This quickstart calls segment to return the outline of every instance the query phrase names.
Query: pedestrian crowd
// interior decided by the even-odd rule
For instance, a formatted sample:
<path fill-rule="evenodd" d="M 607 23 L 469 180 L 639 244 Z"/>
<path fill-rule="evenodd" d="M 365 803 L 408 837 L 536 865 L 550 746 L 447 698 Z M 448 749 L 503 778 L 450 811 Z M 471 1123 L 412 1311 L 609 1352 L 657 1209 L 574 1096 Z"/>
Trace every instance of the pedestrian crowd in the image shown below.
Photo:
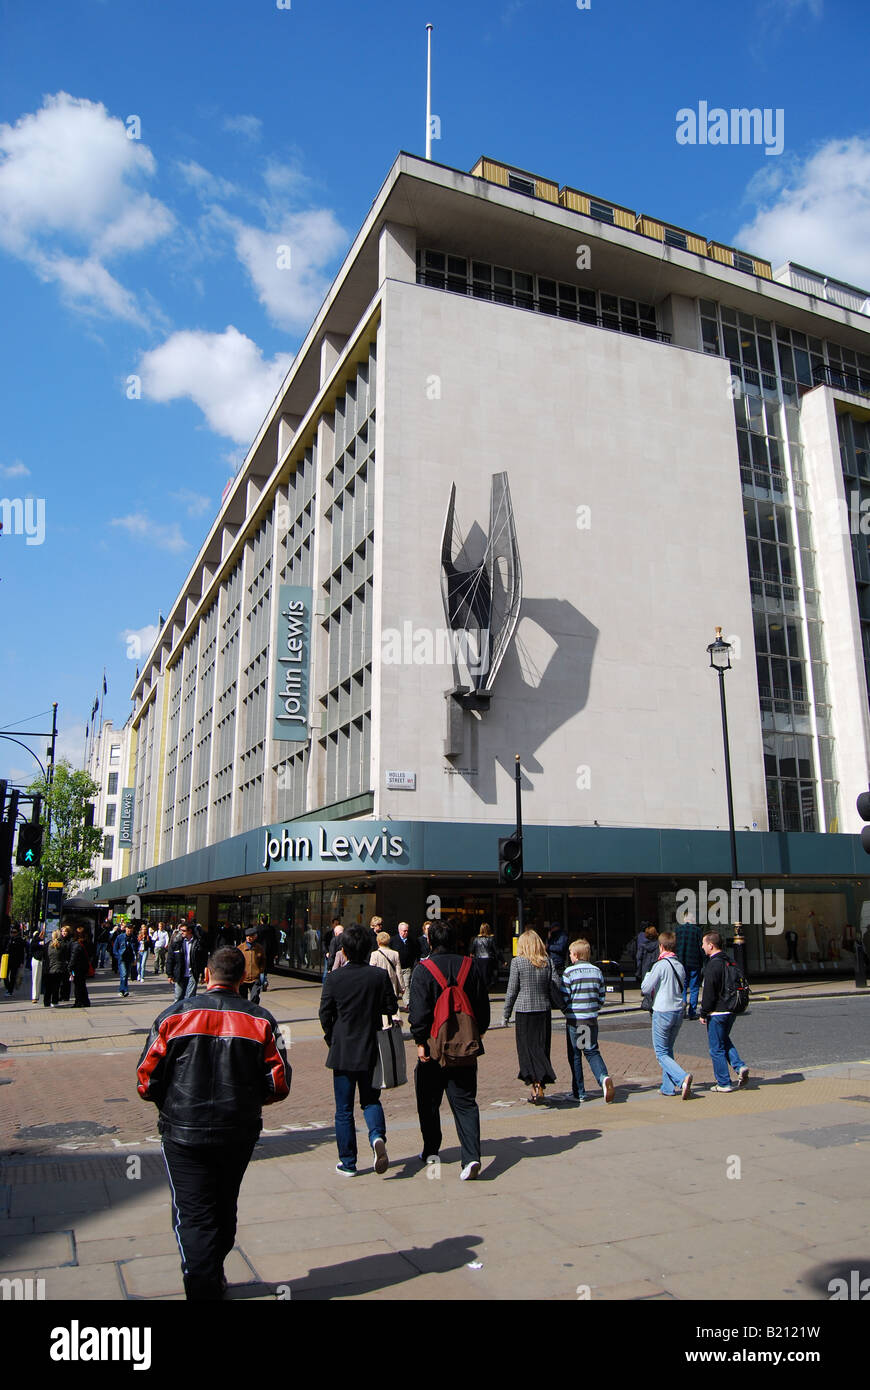
<path fill-rule="evenodd" d="M 27 939 L 16 927 L 1 944 L 5 988 L 12 993 L 29 952 L 33 997 L 54 1008 L 74 997 L 74 1007 L 88 1007 L 87 980 L 108 963 L 117 977 L 121 997 L 146 978 L 147 964 L 173 984 L 173 1001 L 156 1017 L 138 1064 L 138 1093 L 157 1108 L 187 1298 L 214 1301 L 225 1294 L 224 1262 L 235 1240 L 239 1188 L 262 1127 L 262 1107 L 287 1097 L 292 1079 L 280 1027 L 260 1002 L 271 964 L 262 924 L 247 926 L 230 941 L 186 919 L 165 924 L 121 922 L 94 930 L 67 922 L 49 934 L 42 926 Z M 500 967 L 492 929 L 484 923 L 466 953 L 454 923 L 428 920 L 416 934 L 404 920 L 391 935 L 377 916 L 368 925 L 333 922 L 330 940 L 319 944 L 324 965 L 319 1014 L 333 1086 L 338 1176 L 352 1179 L 360 1175 L 355 1109 L 361 1110 L 374 1173 L 384 1175 L 390 1164 L 383 1093 L 407 1083 L 402 1014 L 415 1051 L 413 1085 L 421 1138 L 420 1165 L 440 1165 L 442 1105 L 446 1097 L 459 1139 L 461 1182 L 474 1181 L 481 1172 L 481 1129 L 477 1095 L 478 1067 L 490 1021 L 490 993 Z M 608 1104 L 616 1090 L 599 1048 L 599 1016 L 607 995 L 603 972 L 592 962 L 590 941 L 553 926 L 545 939 L 533 928 L 519 934 L 510 964 L 501 1022 L 514 1021 L 519 1080 L 529 1088 L 529 1103 L 541 1105 L 556 1077 L 551 1058 L 553 1008 L 563 1013 L 571 1091 L 563 1098 L 582 1105 L 589 1099 L 583 1060 Z M 718 934 L 691 923 L 660 933 L 644 922 L 633 946 L 642 996 L 651 1014 L 652 1046 L 662 1071 L 661 1094 L 690 1099 L 694 1077 L 674 1059 L 683 1018 L 703 1020 L 715 1077 L 712 1091 L 723 1094 L 747 1085 L 750 1071 L 730 1038 L 745 987 Z"/>

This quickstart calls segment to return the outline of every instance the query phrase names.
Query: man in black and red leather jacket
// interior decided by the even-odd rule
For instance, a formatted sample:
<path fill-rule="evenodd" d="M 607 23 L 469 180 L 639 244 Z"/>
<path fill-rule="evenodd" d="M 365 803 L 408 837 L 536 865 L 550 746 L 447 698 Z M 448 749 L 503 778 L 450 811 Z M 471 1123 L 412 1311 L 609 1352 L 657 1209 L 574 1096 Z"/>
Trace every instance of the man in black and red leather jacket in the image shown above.
<path fill-rule="evenodd" d="M 138 1065 L 139 1096 L 159 1106 L 159 1128 L 172 1191 L 173 1224 L 180 1250 L 186 1298 L 197 1301 L 220 1299 L 227 1288 L 222 1266 L 235 1241 L 238 1192 L 262 1126 L 261 1107 L 287 1098 L 292 1074 L 274 1017 L 260 1006 L 240 997 L 237 987 L 245 969 L 244 957 L 235 947 L 223 947 L 212 954 L 205 972 L 206 994 L 176 1001 L 156 1018 Z"/>

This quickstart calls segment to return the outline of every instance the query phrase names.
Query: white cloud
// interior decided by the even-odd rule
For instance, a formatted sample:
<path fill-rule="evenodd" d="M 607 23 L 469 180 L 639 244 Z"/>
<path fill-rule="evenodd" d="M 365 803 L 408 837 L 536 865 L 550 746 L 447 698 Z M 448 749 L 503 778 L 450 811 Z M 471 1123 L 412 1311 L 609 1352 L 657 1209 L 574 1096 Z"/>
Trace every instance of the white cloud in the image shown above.
<path fill-rule="evenodd" d="M 6 478 L 10 478 L 30 476 L 30 470 L 21 461 L 17 460 L 13 464 L 5 466 L 0 466 L 0 476 Z"/>
<path fill-rule="evenodd" d="M 251 444 L 292 361 L 292 354 L 279 354 L 271 361 L 266 361 L 255 343 L 231 325 L 221 334 L 193 331 L 176 332 L 160 346 L 144 354 L 138 367 L 145 395 L 160 403 L 188 397 L 200 408 L 210 428 L 240 444 Z"/>
<path fill-rule="evenodd" d="M 143 660 L 150 654 L 160 630 L 156 624 L 149 624 L 137 629 L 124 629 L 120 635 L 122 640 L 125 644 L 127 658 L 141 665 Z"/>
<path fill-rule="evenodd" d="M 167 235 L 175 223 L 169 208 L 141 188 L 157 167 L 151 151 L 139 140 L 128 139 L 124 121 L 110 115 L 102 104 L 60 93 L 45 98 L 41 110 L 22 116 L 14 126 L 0 125 L 0 246 L 31 265 L 43 280 L 57 282 L 68 297 L 80 307 L 99 309 L 132 321 L 140 318 L 133 298 L 102 265 L 102 261 L 121 254 L 141 251 Z"/>
<path fill-rule="evenodd" d="M 243 114 L 233 117 L 225 117 L 222 124 L 224 130 L 242 135 L 251 140 L 259 140 L 262 128 L 262 120 L 252 115 Z"/>
<path fill-rule="evenodd" d="M 323 268 L 347 245 L 347 234 L 330 210 L 321 209 L 284 215 L 269 231 L 238 223 L 234 223 L 236 253 L 248 272 L 261 302 L 274 323 L 285 329 L 306 328 L 319 309 L 332 278 Z"/>
<path fill-rule="evenodd" d="M 188 548 L 188 543 L 181 534 L 177 523 L 163 525 L 154 521 L 145 513 L 140 512 L 111 520 L 110 524 L 125 529 L 131 537 L 144 540 L 152 547 L 177 553 Z"/>
<path fill-rule="evenodd" d="M 184 507 L 189 517 L 196 518 L 202 516 L 211 509 L 216 509 L 213 501 L 210 497 L 185 489 L 170 494 L 171 499 L 178 502 L 180 506 Z"/>
<path fill-rule="evenodd" d="M 777 266 L 788 259 L 861 287 L 870 287 L 870 140 L 855 136 L 846 140 L 830 141 L 804 162 L 787 164 L 749 185 L 746 198 L 759 204 L 753 218 L 738 229 L 734 236 L 735 244 L 765 256 Z"/>
<path fill-rule="evenodd" d="M 238 191 L 235 185 L 229 181 L 214 175 L 196 161 L 177 161 L 175 166 L 184 181 L 200 196 L 207 199 L 227 198 L 235 195 Z"/>

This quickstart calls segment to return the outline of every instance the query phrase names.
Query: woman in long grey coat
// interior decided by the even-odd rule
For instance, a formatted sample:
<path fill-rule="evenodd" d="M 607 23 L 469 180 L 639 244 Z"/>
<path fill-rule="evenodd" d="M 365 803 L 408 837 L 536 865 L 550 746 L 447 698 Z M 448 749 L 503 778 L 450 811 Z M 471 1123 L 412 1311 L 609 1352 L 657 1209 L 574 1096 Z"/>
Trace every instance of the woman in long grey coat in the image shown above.
<path fill-rule="evenodd" d="M 516 956 L 512 959 L 502 1022 L 509 1023 L 512 1010 L 516 1012 L 516 1043 L 519 1067 L 518 1078 L 531 1087 L 530 1103 L 538 1104 L 545 1099 L 544 1086 L 557 1080 L 550 1059 L 551 1037 L 551 1010 L 553 999 L 554 971 L 541 937 L 533 930 L 527 929 L 519 937 Z"/>

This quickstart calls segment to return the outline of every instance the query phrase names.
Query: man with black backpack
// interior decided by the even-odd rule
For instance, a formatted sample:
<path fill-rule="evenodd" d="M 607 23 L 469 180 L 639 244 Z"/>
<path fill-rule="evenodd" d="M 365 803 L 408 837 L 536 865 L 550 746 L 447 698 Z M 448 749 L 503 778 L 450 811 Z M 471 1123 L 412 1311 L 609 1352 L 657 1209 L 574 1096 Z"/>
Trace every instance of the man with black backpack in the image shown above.
<path fill-rule="evenodd" d="M 709 931 L 702 938 L 702 950 L 707 958 L 699 1016 L 707 1027 L 709 1049 L 716 1081 L 710 1089 L 715 1092 L 729 1092 L 746 1086 L 749 1078 L 749 1070 L 731 1041 L 731 1030 L 738 1011 L 743 1011 L 745 1004 L 746 984 L 736 964 L 723 954 L 720 934 L 716 931 Z M 732 1082 L 729 1067 L 737 1074 L 736 1087 Z"/>
<path fill-rule="evenodd" d="M 481 1166 L 479 1110 L 477 1104 L 477 1061 L 484 1051 L 481 1039 L 490 1023 L 490 1007 L 486 984 L 474 961 L 457 953 L 456 929 L 442 921 L 433 921 L 429 931 L 430 956 L 419 962 L 410 980 L 409 1028 L 417 1047 L 418 1062 L 415 1072 L 415 1088 L 423 1147 L 420 1157 L 424 1164 L 437 1159 L 441 1145 L 440 1105 L 446 1092 L 459 1138 L 461 1159 L 460 1180 L 476 1180 Z"/>

